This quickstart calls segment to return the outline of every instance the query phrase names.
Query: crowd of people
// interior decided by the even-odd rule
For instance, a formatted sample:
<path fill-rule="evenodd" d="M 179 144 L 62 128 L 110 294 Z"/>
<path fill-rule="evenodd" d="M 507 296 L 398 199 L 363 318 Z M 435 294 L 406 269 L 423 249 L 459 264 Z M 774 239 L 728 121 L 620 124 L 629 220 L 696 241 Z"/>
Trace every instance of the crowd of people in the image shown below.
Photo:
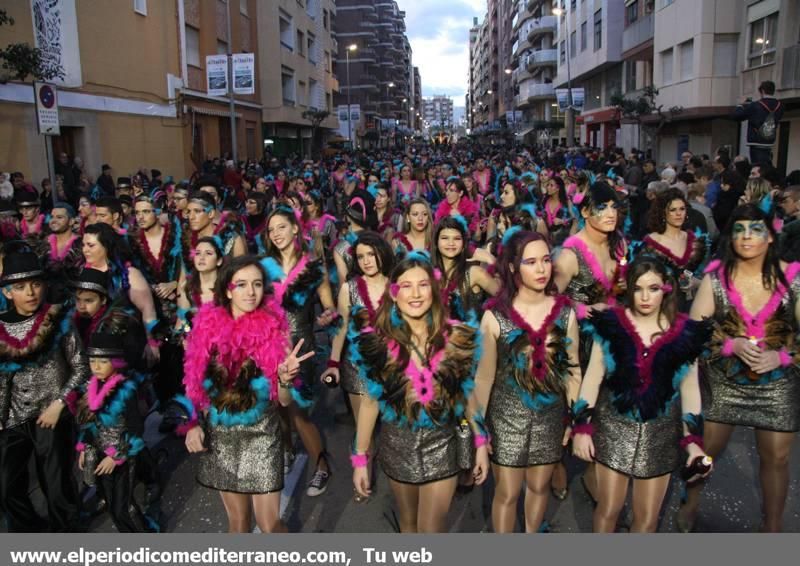
<path fill-rule="evenodd" d="M 673 472 L 681 472 L 685 492 L 677 519 L 680 531 L 691 532 L 715 463 L 737 426 L 755 429 L 765 531 L 780 532 L 789 483 L 789 455 L 800 420 L 797 338 L 800 300 L 800 170 L 783 177 L 766 161 L 753 164 L 722 149 L 713 157 L 685 151 L 678 162 L 658 165 L 637 151 L 456 145 L 351 152 L 318 161 L 273 158 L 245 163 L 209 158 L 191 179 L 178 181 L 153 169 L 114 179 L 108 164 L 94 181 L 65 157 L 54 184 L 31 185 L 20 172 L 0 177 L 0 377 L 0 503 L 9 532 L 84 529 L 80 493 L 92 485 L 119 532 L 159 531 L 159 520 L 152 512 L 164 487 L 158 463 L 143 439 L 144 418 L 157 412 L 162 432 L 186 437 L 181 446 L 199 460 L 197 483 L 220 493 L 231 532 L 281 532 L 280 491 L 299 445 L 309 454 L 307 497 L 323 495 L 332 476 L 324 435 L 310 414 L 324 387 L 339 387 L 356 424 L 351 449 L 354 499 L 360 503 L 373 495 L 378 464 L 392 490 L 402 532 L 442 532 L 454 494 L 493 481 L 491 521 L 495 533 L 515 531 L 519 498 L 524 497 L 524 532 L 542 531 L 549 498 L 566 499 L 569 487 L 566 458 L 587 461 L 579 481 L 594 506 L 593 530 L 613 533 L 632 483 L 632 532 L 655 532 Z M 29 497 L 33 469 L 48 509 L 41 517 Z M 134 496 L 138 484 L 145 485 L 143 501 Z"/>

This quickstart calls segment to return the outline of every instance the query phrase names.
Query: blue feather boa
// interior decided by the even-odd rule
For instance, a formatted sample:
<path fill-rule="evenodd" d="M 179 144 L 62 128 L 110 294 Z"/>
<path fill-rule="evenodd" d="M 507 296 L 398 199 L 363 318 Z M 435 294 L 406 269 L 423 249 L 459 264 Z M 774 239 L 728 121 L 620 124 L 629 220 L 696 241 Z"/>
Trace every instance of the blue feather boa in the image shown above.
<path fill-rule="evenodd" d="M 270 392 L 271 384 L 270 379 L 262 375 L 250 379 L 250 388 L 254 392 L 256 399 L 254 406 L 247 410 L 238 412 L 227 411 L 227 409 L 220 411 L 212 405 L 209 411 L 209 419 L 212 426 L 222 426 L 226 427 L 239 426 L 249 426 L 258 422 L 262 419 L 267 408 L 270 402 Z M 214 389 L 211 384 L 211 380 L 207 379 L 203 382 L 211 399 L 215 395 Z"/>

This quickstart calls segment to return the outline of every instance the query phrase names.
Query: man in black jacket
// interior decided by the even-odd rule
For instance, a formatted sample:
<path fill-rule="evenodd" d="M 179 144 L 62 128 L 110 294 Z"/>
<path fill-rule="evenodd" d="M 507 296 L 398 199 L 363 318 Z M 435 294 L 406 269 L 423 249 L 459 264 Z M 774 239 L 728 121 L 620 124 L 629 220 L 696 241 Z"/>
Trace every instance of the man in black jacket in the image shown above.
<path fill-rule="evenodd" d="M 744 103 L 737 106 L 734 115 L 737 120 L 747 120 L 747 144 L 750 149 L 750 160 L 753 165 L 772 164 L 772 148 L 777 138 L 778 126 L 783 114 L 783 107 L 781 102 L 774 97 L 775 85 L 772 81 L 765 81 L 760 84 L 758 91 L 761 97 L 757 102 L 749 99 Z"/>

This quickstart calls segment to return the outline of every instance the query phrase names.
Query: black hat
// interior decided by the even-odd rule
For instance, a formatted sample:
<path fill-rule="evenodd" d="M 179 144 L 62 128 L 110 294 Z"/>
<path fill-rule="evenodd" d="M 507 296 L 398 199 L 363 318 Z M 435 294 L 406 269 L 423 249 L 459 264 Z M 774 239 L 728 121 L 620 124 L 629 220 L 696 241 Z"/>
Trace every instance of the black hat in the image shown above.
<path fill-rule="evenodd" d="M 120 204 L 126 204 L 129 206 L 133 206 L 133 200 L 131 196 L 129 195 L 121 195 L 117 198 L 120 202 Z"/>
<path fill-rule="evenodd" d="M 106 164 L 103 164 L 101 168 L 102 171 L 106 171 L 111 169 L 110 165 Z"/>
<path fill-rule="evenodd" d="M 6 255 L 3 259 L 3 271 L 0 283 L 4 285 L 10 283 L 36 278 L 42 277 L 44 273 L 37 255 L 30 251 L 20 251 Z"/>
<path fill-rule="evenodd" d="M 125 353 L 123 335 L 101 332 L 96 332 L 91 335 L 89 339 L 89 345 L 86 352 L 89 357 L 116 358 L 123 358 Z"/>
<path fill-rule="evenodd" d="M 96 292 L 105 296 L 109 295 L 110 278 L 109 273 L 90 268 L 84 268 L 79 275 L 77 280 L 72 282 L 72 286 L 77 290 L 84 290 Z"/>
<path fill-rule="evenodd" d="M 162 174 L 160 170 L 156 169 L 151 169 L 151 179 L 155 179 L 161 176 Z"/>
<path fill-rule="evenodd" d="M 18 207 L 31 206 L 39 206 L 40 204 L 39 195 L 35 191 L 31 191 L 23 189 L 15 192 L 14 199 L 15 203 Z"/>
<path fill-rule="evenodd" d="M 117 182 L 117 188 L 120 188 L 131 187 L 131 181 L 130 177 L 118 177 Z"/>

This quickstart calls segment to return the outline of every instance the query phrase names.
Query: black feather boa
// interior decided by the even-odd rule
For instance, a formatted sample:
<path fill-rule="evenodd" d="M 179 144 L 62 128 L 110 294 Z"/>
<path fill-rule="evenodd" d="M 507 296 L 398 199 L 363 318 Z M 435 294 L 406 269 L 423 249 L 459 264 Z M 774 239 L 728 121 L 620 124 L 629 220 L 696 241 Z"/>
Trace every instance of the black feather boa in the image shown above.
<path fill-rule="evenodd" d="M 657 338 L 647 349 L 621 306 L 601 311 L 593 311 L 589 318 L 593 335 L 603 348 L 606 368 L 605 384 L 609 387 L 612 393 L 614 407 L 622 414 L 640 421 L 646 421 L 663 414 L 679 391 L 681 381 L 690 367 L 702 352 L 706 343 L 710 339 L 712 328 L 708 321 L 693 321 L 685 315 L 679 314 L 669 329 Z"/>
<path fill-rule="evenodd" d="M 285 309 L 295 311 L 303 309 L 307 303 L 313 301 L 313 297 L 322 283 L 325 273 L 325 266 L 322 258 L 309 260 L 302 272 L 292 281 L 288 285 L 283 294 L 282 305 Z"/>

